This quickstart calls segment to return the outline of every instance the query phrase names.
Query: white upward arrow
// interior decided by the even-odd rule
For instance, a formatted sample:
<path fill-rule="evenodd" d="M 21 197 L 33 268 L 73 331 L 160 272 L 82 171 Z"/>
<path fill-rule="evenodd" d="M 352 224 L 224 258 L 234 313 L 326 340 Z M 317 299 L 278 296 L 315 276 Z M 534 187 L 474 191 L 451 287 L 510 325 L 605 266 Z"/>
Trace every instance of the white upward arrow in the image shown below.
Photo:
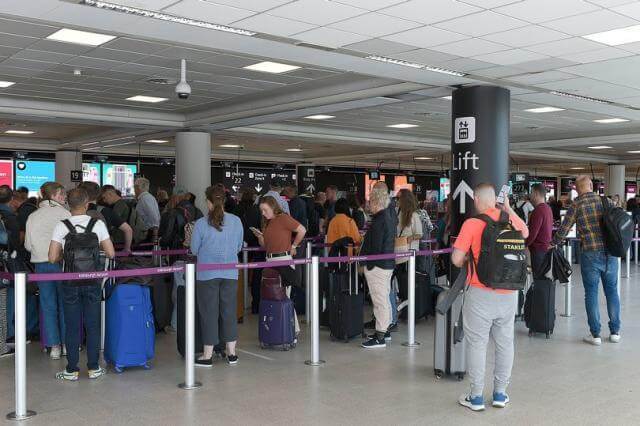
<path fill-rule="evenodd" d="M 315 188 L 313 184 L 310 184 L 306 189 L 307 191 L 312 192 L 316 189 Z"/>
<path fill-rule="evenodd" d="M 461 181 L 455 190 L 453 194 L 453 198 L 456 199 L 462 193 L 459 201 L 460 211 L 461 215 L 466 213 L 466 194 L 473 198 L 473 191 L 471 187 L 463 180 Z"/>

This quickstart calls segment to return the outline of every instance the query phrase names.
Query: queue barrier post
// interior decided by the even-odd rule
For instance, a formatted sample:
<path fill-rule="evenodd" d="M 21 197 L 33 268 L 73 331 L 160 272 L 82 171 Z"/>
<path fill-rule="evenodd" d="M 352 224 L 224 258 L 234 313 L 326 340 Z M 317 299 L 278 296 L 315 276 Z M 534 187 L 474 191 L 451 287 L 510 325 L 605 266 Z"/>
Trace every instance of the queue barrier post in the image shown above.
<path fill-rule="evenodd" d="M 639 258 L 638 260 L 639 250 L 639 242 L 640 244 L 639 237 L 639 230 L 636 226 L 634 233 L 634 256 L 636 267 L 639 263 Z"/>
<path fill-rule="evenodd" d="M 161 267 L 162 265 L 162 255 L 158 253 L 161 249 L 158 241 L 156 241 L 151 249 L 155 252 L 154 257 L 154 262 L 157 267 Z"/>
<path fill-rule="evenodd" d="M 416 251 L 411 249 L 411 256 L 409 257 L 408 268 L 408 307 L 407 330 L 407 341 L 401 345 L 411 348 L 417 347 L 421 344 L 415 340 L 415 280 L 416 272 L 415 268 L 416 262 Z"/>
<path fill-rule="evenodd" d="M 631 256 L 631 246 L 629 246 L 629 247 L 626 254 L 626 274 L 625 278 L 630 278 L 630 274 Z"/>
<path fill-rule="evenodd" d="M 21 421 L 35 416 L 36 412 L 27 409 L 27 405 L 26 354 L 26 291 L 27 275 L 23 272 L 19 272 L 14 275 L 14 290 L 15 328 L 15 411 L 7 414 L 6 418 L 10 420 Z"/>
<path fill-rule="evenodd" d="M 243 302 L 245 311 L 251 307 L 250 303 L 249 294 L 249 271 L 247 267 L 242 271 L 243 275 L 243 283 L 244 289 L 243 293 L 244 297 L 244 302 Z M 242 255 L 243 259 L 243 262 L 246 266 L 249 262 L 249 253 L 246 249 L 247 248 L 247 244 L 245 241 L 244 245 L 245 249 Z"/>
<path fill-rule="evenodd" d="M 572 279 L 569 275 L 568 281 L 565 285 L 564 302 L 564 313 L 560 316 L 567 317 L 571 317 L 572 313 Z M 565 251 L 567 259 L 571 262 L 572 254 L 572 249 L 571 242 L 567 240 L 567 244 L 565 247 Z"/>
<path fill-rule="evenodd" d="M 185 381 L 177 386 L 185 390 L 190 390 L 198 388 L 202 386 L 201 382 L 195 382 L 195 307 L 196 265 L 190 260 L 185 266 L 185 357 Z"/>
<path fill-rule="evenodd" d="M 311 295 L 310 293 L 311 291 L 312 269 L 311 265 L 312 251 L 312 241 L 306 241 L 306 258 L 308 262 L 305 266 L 305 323 L 310 325 L 310 319 L 309 321 L 311 315 L 310 310 L 311 300 L 310 302 Z"/>
<path fill-rule="evenodd" d="M 311 289 L 310 308 L 311 312 L 310 319 L 310 359 L 304 362 L 306 365 L 313 366 L 320 366 L 326 362 L 320 359 L 319 337 L 320 333 L 319 324 L 319 260 L 317 256 L 313 256 L 311 260 Z"/>

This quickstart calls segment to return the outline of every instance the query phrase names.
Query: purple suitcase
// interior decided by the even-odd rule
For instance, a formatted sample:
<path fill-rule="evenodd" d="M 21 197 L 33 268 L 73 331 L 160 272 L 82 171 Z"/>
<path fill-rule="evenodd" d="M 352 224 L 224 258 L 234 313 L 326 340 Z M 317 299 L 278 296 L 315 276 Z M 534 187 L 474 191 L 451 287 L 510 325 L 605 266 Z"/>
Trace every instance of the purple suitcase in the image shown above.
<path fill-rule="evenodd" d="M 285 351 L 295 347 L 294 304 L 289 298 L 279 301 L 261 300 L 259 308 L 259 340 L 261 348 L 279 346 Z"/>

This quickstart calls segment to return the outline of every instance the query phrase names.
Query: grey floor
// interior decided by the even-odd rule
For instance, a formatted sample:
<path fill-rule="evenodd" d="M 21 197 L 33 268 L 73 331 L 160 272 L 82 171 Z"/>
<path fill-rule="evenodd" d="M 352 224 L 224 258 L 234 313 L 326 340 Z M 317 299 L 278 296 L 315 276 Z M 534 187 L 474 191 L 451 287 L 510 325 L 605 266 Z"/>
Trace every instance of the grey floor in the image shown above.
<path fill-rule="evenodd" d="M 185 392 L 176 386 L 183 378 L 183 364 L 175 349 L 175 336 L 159 335 L 153 370 L 131 370 L 119 375 L 112 372 L 99 381 L 88 381 L 84 375 L 78 383 L 58 383 L 53 374 L 64 367 L 64 361 L 52 361 L 40 352 L 37 344 L 28 345 L 28 406 L 39 414 L 23 424 L 63 425 L 138 424 L 160 425 L 209 424 L 247 425 L 359 424 L 474 425 L 570 425 L 640 425 L 640 370 L 637 363 L 640 350 L 640 271 L 633 266 L 631 279 L 621 281 L 623 329 L 623 343 L 617 345 L 606 343 L 597 348 L 580 343 L 587 331 L 579 273 L 574 279 L 573 303 L 574 315 L 569 318 L 558 316 L 553 339 L 529 338 L 523 323 L 517 323 L 516 358 L 510 395 L 513 402 L 504 410 L 489 408 L 483 413 L 473 413 L 458 406 L 457 398 L 466 388 L 467 384 L 448 379 L 436 380 L 432 372 L 433 320 L 418 322 L 416 332 L 421 348 L 408 350 L 400 344 L 405 338 L 405 328 L 394 334 L 392 344 L 386 349 L 366 352 L 355 342 L 348 344 L 331 342 L 324 330 L 321 339 L 321 354 L 326 363 L 323 367 L 308 367 L 303 362 L 308 356 L 308 344 L 304 341 L 292 352 L 261 350 L 257 345 L 255 316 L 240 326 L 240 364 L 232 367 L 220 362 L 210 370 L 196 370 L 197 379 L 203 383 L 202 389 Z M 13 410 L 13 360 L 0 360 L 0 423 L 4 422 L 4 414 Z M 564 288 L 558 286 L 557 311 L 562 313 L 564 305 Z"/>

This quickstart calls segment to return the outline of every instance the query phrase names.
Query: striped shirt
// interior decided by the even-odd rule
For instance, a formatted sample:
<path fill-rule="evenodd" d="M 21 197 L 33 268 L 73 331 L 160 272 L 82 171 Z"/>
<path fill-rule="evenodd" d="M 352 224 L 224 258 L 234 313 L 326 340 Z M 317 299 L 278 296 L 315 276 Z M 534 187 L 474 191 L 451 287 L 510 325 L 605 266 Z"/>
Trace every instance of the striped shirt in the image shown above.
<path fill-rule="evenodd" d="M 553 244 L 557 245 L 564 239 L 574 224 L 575 223 L 577 228 L 577 232 L 581 241 L 582 250 L 587 251 L 605 251 L 602 227 L 603 205 L 600 196 L 592 192 L 588 192 L 577 197 L 569 208 L 563 222 L 554 237 Z"/>

